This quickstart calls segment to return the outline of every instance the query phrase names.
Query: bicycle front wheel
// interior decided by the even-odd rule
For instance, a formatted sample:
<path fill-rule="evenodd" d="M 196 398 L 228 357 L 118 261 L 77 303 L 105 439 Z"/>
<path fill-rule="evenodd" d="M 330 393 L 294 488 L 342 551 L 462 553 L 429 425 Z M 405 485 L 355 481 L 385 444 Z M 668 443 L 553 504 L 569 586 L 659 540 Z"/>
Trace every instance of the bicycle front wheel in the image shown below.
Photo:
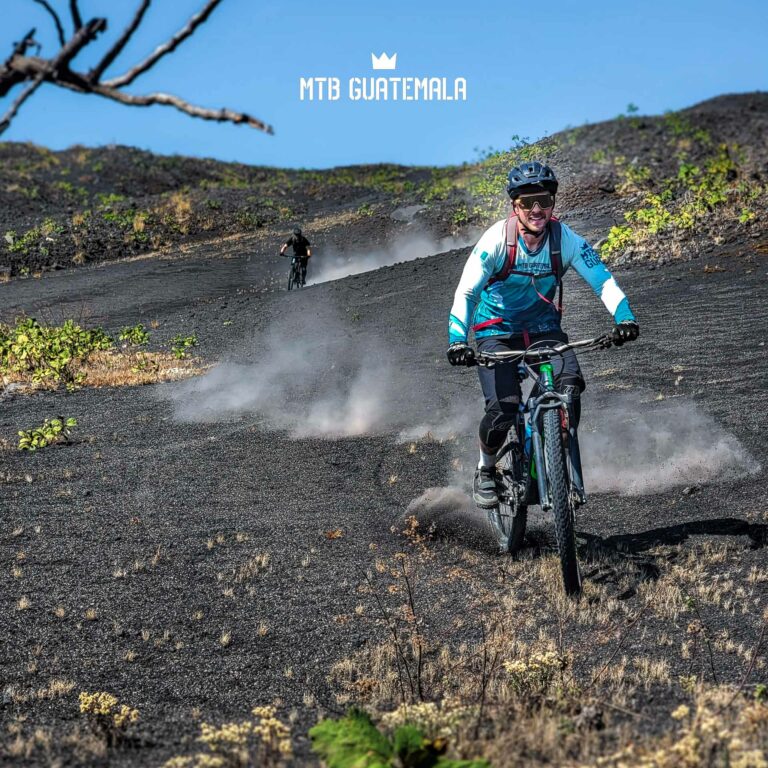
<path fill-rule="evenodd" d="M 292 268 L 289 274 L 288 283 L 288 291 L 291 291 L 293 287 L 295 280 L 295 270 Z"/>
<path fill-rule="evenodd" d="M 547 485 L 554 514 L 557 544 L 560 558 L 565 591 L 569 595 L 578 595 L 581 591 L 581 577 L 576 552 L 574 518 L 560 420 L 560 409 L 548 409 L 543 416 L 544 448 Z"/>

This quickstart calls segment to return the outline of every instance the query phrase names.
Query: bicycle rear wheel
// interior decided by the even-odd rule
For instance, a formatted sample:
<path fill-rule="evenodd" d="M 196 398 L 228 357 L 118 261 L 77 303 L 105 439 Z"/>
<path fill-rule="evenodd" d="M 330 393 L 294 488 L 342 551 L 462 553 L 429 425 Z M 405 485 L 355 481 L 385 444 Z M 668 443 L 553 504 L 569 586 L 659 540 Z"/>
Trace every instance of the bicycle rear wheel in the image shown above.
<path fill-rule="evenodd" d="M 579 595 L 582 585 L 576 550 L 573 508 L 569 485 L 560 419 L 560 409 L 548 409 L 543 416 L 544 448 L 547 485 L 554 514 L 557 544 L 560 558 L 565 591 L 569 595 Z"/>

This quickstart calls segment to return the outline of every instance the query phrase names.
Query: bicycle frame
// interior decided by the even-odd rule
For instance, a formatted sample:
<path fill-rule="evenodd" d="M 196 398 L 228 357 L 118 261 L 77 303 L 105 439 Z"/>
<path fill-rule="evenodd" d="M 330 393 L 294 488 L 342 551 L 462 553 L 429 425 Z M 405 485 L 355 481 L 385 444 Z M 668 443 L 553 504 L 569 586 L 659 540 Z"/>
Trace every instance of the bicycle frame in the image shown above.
<path fill-rule="evenodd" d="M 532 375 L 536 381 L 540 394 L 531 396 L 525 404 L 524 413 L 528 415 L 528 420 L 531 430 L 531 442 L 541 509 L 546 512 L 552 510 L 552 505 L 547 488 L 546 467 L 544 456 L 543 438 L 540 427 L 542 411 L 554 409 L 563 409 L 563 418 L 569 434 L 569 446 L 568 465 L 570 479 L 579 496 L 579 503 L 585 503 L 586 499 L 584 492 L 582 469 L 576 427 L 570 423 L 569 410 L 573 399 L 571 394 L 556 392 L 554 384 L 554 373 L 552 363 L 541 363 L 539 374 L 527 363 L 523 363 L 526 372 Z M 532 474 L 534 464 L 531 464 L 528 475 Z"/>
<path fill-rule="evenodd" d="M 577 432 L 571 417 L 574 400 L 573 391 L 569 386 L 564 393 L 557 390 L 552 358 L 558 357 L 573 349 L 605 349 L 613 344 L 613 335 L 608 334 L 594 339 L 545 347 L 477 353 L 467 363 L 492 367 L 498 364 L 515 364 L 520 383 L 530 375 L 536 383 L 530 395 L 519 407 L 514 425 L 518 439 L 513 441 L 508 437 L 497 457 L 497 463 L 502 465 L 497 504 L 489 506 L 478 501 L 478 506 L 486 508 L 489 525 L 496 537 L 499 551 L 514 554 L 523 546 L 527 519 L 527 507 L 537 502 L 532 492 L 537 490 L 540 509 L 553 515 L 564 588 L 567 595 L 580 595 L 582 586 L 576 543 L 575 510 L 586 501 Z"/>
<path fill-rule="evenodd" d="M 529 495 L 531 480 L 536 480 L 540 505 L 543 511 L 551 511 L 552 505 L 547 488 L 546 466 L 544 456 L 544 443 L 541 428 L 541 416 L 545 410 L 562 409 L 562 423 L 568 434 L 568 450 L 566 460 L 571 486 L 575 493 L 574 501 L 576 506 L 586 503 L 581 460 L 577 431 L 569 416 L 573 398 L 571 394 L 558 392 L 555 388 L 553 367 L 550 358 L 571 349 L 604 349 L 612 345 L 610 334 L 593 339 L 558 345 L 553 348 L 534 351 L 526 350 L 512 351 L 479 356 L 477 363 L 487 365 L 517 363 L 521 381 L 530 375 L 536 383 L 530 396 L 521 410 L 531 430 L 531 452 L 526 468 L 526 499 Z M 524 433 L 520 439 L 526 439 Z M 528 357 L 536 362 L 529 362 Z"/>

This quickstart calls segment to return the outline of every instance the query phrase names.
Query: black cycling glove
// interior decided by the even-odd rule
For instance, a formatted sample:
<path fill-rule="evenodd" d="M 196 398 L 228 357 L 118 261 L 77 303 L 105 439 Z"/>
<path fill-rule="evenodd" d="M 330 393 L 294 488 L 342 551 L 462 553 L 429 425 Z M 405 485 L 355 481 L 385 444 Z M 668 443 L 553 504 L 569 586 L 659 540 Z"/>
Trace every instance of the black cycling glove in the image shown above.
<path fill-rule="evenodd" d="M 449 347 L 447 351 L 447 355 L 449 363 L 454 366 L 461 365 L 469 366 L 474 364 L 475 358 L 475 354 L 473 349 L 463 342 L 453 342 Z"/>
<path fill-rule="evenodd" d="M 612 337 L 613 344 L 616 346 L 622 346 L 625 342 L 632 341 L 638 338 L 640 332 L 638 323 L 634 321 L 624 321 L 615 325 L 613 330 Z"/>

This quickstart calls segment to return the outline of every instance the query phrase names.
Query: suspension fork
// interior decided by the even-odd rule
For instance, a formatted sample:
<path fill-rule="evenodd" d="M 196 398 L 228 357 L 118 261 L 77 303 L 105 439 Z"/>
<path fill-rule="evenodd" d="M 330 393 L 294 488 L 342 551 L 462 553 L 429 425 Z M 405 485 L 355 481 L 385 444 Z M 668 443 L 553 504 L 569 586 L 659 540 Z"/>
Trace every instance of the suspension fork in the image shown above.
<path fill-rule="evenodd" d="M 553 369 L 551 363 L 543 363 L 540 368 L 541 377 L 543 381 L 545 390 L 543 394 L 531 400 L 533 406 L 530 415 L 532 446 L 535 460 L 536 474 L 541 509 L 546 512 L 552 509 L 552 503 L 548 491 L 546 479 L 546 468 L 542 435 L 539 427 L 541 411 L 547 408 L 542 408 L 542 404 L 548 393 L 552 392 L 554 386 Z"/>
<path fill-rule="evenodd" d="M 582 504 L 586 503 L 586 497 L 583 480 L 583 475 L 580 452 L 577 430 L 575 425 L 569 423 L 569 449 L 571 469 L 571 483 L 578 497 L 578 503 Z"/>

